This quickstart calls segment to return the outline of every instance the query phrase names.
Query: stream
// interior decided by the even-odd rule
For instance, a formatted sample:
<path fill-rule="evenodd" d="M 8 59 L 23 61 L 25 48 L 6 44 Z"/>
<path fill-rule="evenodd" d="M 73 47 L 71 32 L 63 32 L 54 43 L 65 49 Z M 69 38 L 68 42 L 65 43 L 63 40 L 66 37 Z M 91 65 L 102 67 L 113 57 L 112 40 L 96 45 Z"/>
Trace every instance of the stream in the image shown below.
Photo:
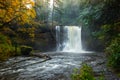
<path fill-rule="evenodd" d="M 92 66 L 95 73 L 96 73 L 96 77 L 100 75 L 101 73 L 102 72 L 105 76 L 106 80 L 120 80 L 120 79 L 109 70 L 107 69 L 106 64 L 106 59 L 104 54 L 102 53 L 80 53 L 60 52 L 47 52 L 42 54 L 46 54 L 50 56 L 53 59 L 47 60 L 41 58 L 35 57 L 15 57 L 10 59 L 5 62 L 0 62 L 0 80 L 71 80 L 71 75 L 73 72 L 75 68 L 80 68 L 82 63 L 84 62 Z"/>

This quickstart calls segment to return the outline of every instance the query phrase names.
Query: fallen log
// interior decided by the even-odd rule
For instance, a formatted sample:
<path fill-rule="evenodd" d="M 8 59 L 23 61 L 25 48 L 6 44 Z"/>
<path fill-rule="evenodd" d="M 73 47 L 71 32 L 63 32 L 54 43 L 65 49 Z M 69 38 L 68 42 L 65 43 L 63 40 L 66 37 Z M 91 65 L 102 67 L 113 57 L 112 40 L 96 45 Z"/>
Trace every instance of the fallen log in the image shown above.
<path fill-rule="evenodd" d="M 49 55 L 40 53 L 32 53 L 31 56 L 33 56 L 41 58 L 48 59 L 46 60 L 52 59 Z"/>

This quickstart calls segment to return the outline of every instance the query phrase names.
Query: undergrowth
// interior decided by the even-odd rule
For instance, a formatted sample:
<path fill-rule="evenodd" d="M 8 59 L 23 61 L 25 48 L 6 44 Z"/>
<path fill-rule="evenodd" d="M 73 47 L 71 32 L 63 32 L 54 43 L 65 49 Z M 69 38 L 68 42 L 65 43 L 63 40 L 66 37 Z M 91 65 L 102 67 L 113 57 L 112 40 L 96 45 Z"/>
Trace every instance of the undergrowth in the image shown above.
<path fill-rule="evenodd" d="M 101 80 L 105 80 L 102 74 L 98 79 L 95 78 L 93 69 L 91 68 L 93 67 L 88 66 L 90 65 L 85 64 L 84 63 L 80 69 L 75 69 L 73 74 L 71 75 L 71 79 L 74 80 L 99 80 L 97 79 Z"/>
<path fill-rule="evenodd" d="M 18 46 L 17 51 L 16 53 L 15 48 L 16 47 L 12 46 L 11 41 L 9 38 L 1 34 L 0 35 L 0 61 L 3 61 L 8 59 L 9 57 L 14 56 L 20 54 L 20 48 Z"/>

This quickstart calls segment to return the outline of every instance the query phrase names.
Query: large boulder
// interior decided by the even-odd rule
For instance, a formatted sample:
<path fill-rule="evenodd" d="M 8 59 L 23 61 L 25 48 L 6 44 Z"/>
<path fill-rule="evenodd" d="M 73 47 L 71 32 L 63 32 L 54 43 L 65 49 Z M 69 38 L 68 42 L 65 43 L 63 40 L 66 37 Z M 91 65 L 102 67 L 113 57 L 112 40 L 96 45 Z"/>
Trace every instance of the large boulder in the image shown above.
<path fill-rule="evenodd" d="M 21 54 L 26 56 L 30 55 L 31 51 L 33 50 L 32 47 L 26 46 L 21 46 Z"/>

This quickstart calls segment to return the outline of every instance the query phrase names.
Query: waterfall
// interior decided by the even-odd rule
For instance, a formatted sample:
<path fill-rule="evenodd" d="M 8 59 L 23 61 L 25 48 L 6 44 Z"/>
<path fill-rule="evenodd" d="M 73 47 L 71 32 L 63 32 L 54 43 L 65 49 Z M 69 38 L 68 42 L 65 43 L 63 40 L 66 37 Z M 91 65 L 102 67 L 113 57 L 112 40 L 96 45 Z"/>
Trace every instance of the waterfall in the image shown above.
<path fill-rule="evenodd" d="M 61 27 L 60 26 L 56 26 L 56 40 L 57 44 L 56 42 L 57 46 L 57 51 L 70 52 L 82 52 L 83 50 L 82 49 L 81 34 L 81 27 L 77 26 L 66 26 L 62 27 L 63 31 L 61 31 Z M 63 34 L 62 36 L 60 35 Z"/>
<path fill-rule="evenodd" d="M 67 39 L 64 43 L 65 48 L 64 46 L 63 51 L 64 51 L 67 52 L 65 51 L 76 52 L 81 52 L 82 50 L 81 36 L 81 27 L 75 26 L 65 26 L 65 27 L 67 34 Z"/>
<path fill-rule="evenodd" d="M 60 26 L 56 26 L 56 45 L 57 51 L 60 51 L 60 45 L 61 47 L 60 40 Z"/>

